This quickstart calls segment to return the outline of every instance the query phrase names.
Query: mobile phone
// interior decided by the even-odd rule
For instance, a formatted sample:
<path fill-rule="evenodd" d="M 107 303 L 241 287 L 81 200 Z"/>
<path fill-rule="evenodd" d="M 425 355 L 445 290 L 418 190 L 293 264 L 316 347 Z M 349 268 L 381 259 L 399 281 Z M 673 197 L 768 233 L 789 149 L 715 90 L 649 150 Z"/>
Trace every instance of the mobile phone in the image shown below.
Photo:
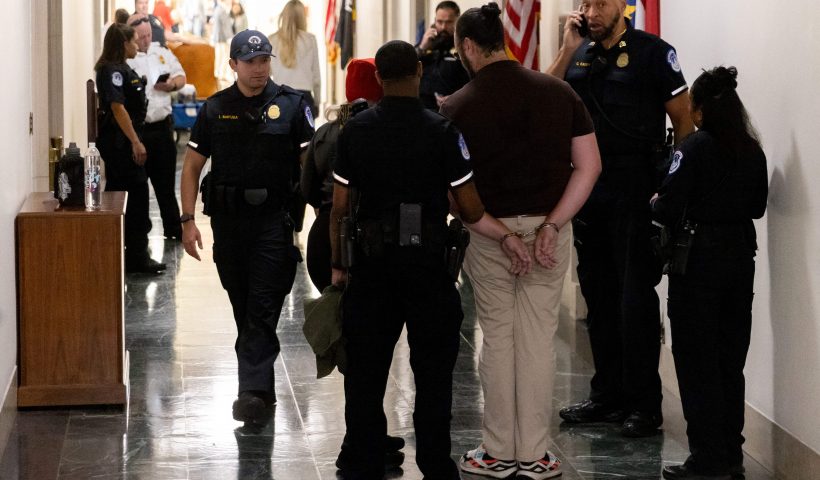
<path fill-rule="evenodd" d="M 580 26 L 577 27 L 578 34 L 582 37 L 588 37 L 589 33 L 588 21 L 584 15 L 581 15 Z"/>
<path fill-rule="evenodd" d="M 155 83 L 162 83 L 167 82 L 170 76 L 170 73 L 165 73 L 163 74 L 162 74 L 156 79 Z"/>
<path fill-rule="evenodd" d="M 399 222 L 399 246 L 420 246 L 422 242 L 421 234 L 422 220 L 421 204 L 412 204 L 400 203 Z"/>

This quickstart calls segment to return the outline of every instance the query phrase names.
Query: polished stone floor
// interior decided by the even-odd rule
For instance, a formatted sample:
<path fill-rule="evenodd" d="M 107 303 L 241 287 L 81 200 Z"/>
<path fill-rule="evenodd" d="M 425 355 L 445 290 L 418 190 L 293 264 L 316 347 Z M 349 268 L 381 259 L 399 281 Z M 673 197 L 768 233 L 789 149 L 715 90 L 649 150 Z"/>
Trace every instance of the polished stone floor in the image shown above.
<path fill-rule="evenodd" d="M 304 298 L 318 296 L 301 264 L 293 291 L 286 301 L 279 328 L 283 351 L 275 364 L 278 401 L 272 423 L 263 432 L 248 432 L 230 417 L 237 384 L 233 346 L 235 329 L 228 300 L 220 285 L 210 253 L 210 229 L 200 220 L 206 243 L 202 263 L 184 255 L 180 244 L 163 241 L 160 228 L 151 233 L 152 256 L 169 264 L 169 270 L 161 276 L 129 275 L 127 279 L 125 344 L 130 356 L 130 403 L 126 410 L 109 407 L 35 410 L 20 411 L 0 465 L 0 479 L 275 479 L 286 480 L 335 479 L 334 463 L 344 431 L 342 377 L 337 373 L 317 381 L 314 358 L 301 332 Z M 613 424 L 582 427 L 561 425 L 555 413 L 551 429 L 554 444 L 549 448 L 563 460 L 564 479 L 658 479 L 662 465 L 681 463 L 687 455 L 683 421 L 677 399 L 667 390 L 664 407 L 666 419 L 664 434 L 648 439 L 625 440 Z M 452 430 L 454 458 L 479 444 L 483 400 L 477 372 L 477 349 L 482 335 L 474 320 L 470 284 L 461 286 L 466 316 L 461 333 L 461 352 L 456 366 Z M 396 348 L 385 404 L 390 433 L 406 438 L 406 461 L 401 470 L 390 471 L 388 478 L 421 479 L 415 463 L 412 415 L 414 392 L 406 342 L 402 340 Z M 588 353 L 557 339 L 558 367 L 554 397 L 555 408 L 585 396 L 591 371 Z M 748 480 L 774 478 L 748 456 L 746 462 Z M 152 198 L 153 225 L 162 225 Z M 307 226 L 297 242 L 304 248 Z"/>

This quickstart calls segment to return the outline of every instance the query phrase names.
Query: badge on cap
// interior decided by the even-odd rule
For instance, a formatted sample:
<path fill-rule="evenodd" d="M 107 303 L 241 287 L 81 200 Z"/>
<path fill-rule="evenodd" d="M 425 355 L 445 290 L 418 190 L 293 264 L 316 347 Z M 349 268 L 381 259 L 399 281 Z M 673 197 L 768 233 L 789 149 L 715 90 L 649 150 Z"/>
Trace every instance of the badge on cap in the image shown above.
<path fill-rule="evenodd" d="M 121 73 L 119 72 L 113 72 L 111 79 L 113 85 L 117 87 L 122 87 L 123 83 L 123 78 Z"/>
<path fill-rule="evenodd" d="M 629 65 L 629 55 L 625 52 L 619 55 L 616 61 L 616 65 L 620 68 L 623 68 Z"/>
<path fill-rule="evenodd" d="M 465 160 L 470 160 L 470 154 L 465 140 L 462 134 L 459 134 L 458 143 L 462 155 Z"/>
<path fill-rule="evenodd" d="M 166 63 L 165 59 L 163 55 L 160 55 L 159 58 L 159 60 L 161 64 L 165 64 Z"/>
<path fill-rule="evenodd" d="M 309 106 L 306 106 L 304 112 L 305 112 L 305 116 L 311 128 L 315 128 L 315 125 L 313 116 Z"/>
<path fill-rule="evenodd" d="M 262 41 L 261 41 L 260 37 L 254 35 L 250 37 L 249 36 L 248 43 L 256 45 L 261 44 Z"/>
<path fill-rule="evenodd" d="M 267 113 L 267 115 L 269 119 L 276 119 L 280 117 L 280 110 L 278 106 L 276 105 L 272 105 L 268 108 Z"/>
<path fill-rule="evenodd" d="M 676 172 L 679 168 L 683 157 L 683 153 L 680 151 L 676 151 L 673 157 L 673 160 L 670 166 L 670 168 L 668 174 L 670 175 Z"/>
<path fill-rule="evenodd" d="M 667 61 L 672 69 L 676 72 L 681 72 L 681 67 L 676 53 L 674 49 L 670 49 L 667 55 Z"/>

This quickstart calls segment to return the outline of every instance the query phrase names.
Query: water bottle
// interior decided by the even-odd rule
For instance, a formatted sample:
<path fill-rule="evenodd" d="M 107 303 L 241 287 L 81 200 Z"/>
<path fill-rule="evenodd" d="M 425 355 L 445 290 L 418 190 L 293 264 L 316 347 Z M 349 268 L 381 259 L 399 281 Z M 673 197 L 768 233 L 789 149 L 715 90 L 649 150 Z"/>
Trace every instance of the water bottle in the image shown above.
<path fill-rule="evenodd" d="M 94 142 L 90 142 L 88 150 L 85 159 L 85 204 L 86 210 L 92 211 L 101 209 L 101 159 L 99 150 L 96 147 Z"/>

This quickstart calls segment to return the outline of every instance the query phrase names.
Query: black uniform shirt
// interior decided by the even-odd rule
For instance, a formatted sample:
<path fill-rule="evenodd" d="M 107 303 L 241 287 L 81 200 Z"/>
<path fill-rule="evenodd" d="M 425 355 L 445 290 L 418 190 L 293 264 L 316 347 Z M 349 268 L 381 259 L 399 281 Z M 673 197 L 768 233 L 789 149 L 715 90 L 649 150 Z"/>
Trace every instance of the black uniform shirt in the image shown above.
<path fill-rule="evenodd" d="M 263 92 L 253 97 L 245 97 L 235 84 L 211 96 L 202 107 L 192 130 L 188 146 L 203 156 L 212 158 L 212 180 L 215 185 L 228 185 L 241 188 L 266 188 L 283 198 L 290 196 L 291 184 L 297 177 L 301 144 L 308 141 L 313 135 L 314 121 L 308 105 L 304 100 L 302 94 L 286 86 L 279 86 L 269 79 Z"/>
<path fill-rule="evenodd" d="M 470 154 L 464 139 L 451 122 L 438 114 L 425 109 L 419 99 L 408 97 L 385 97 L 378 105 L 358 114 L 347 122 L 339 137 L 336 163 L 334 167 L 334 179 L 342 185 L 357 188 L 360 198 L 358 219 L 379 219 L 398 211 L 400 203 L 421 203 L 424 223 L 445 225 L 449 210 L 448 189 L 457 187 L 471 180 L 473 173 L 469 162 Z"/>
<path fill-rule="evenodd" d="M 666 115 L 665 102 L 686 91 L 687 86 L 674 48 L 658 37 L 633 28 L 627 19 L 627 30 L 618 43 L 608 50 L 604 49 L 600 43 L 591 42 L 578 48 L 565 77 L 584 102 L 594 121 L 597 140 L 602 156 L 642 154 L 665 141 Z M 592 96 L 616 126 L 630 134 L 629 136 L 617 131 L 602 116 Z"/>
<path fill-rule="evenodd" d="M 111 103 L 122 103 L 128 113 L 134 128 L 138 131 L 144 122 L 147 106 L 147 102 L 145 94 L 145 79 L 141 77 L 131 68 L 126 64 L 110 64 L 102 66 L 96 73 L 96 83 L 99 96 L 100 109 L 111 116 Z M 112 116 L 101 128 L 118 127 Z"/>
<path fill-rule="evenodd" d="M 425 107 L 436 111 L 440 110 L 435 95 L 449 96 L 469 82 L 469 77 L 460 60 L 455 53 L 455 47 L 450 50 L 430 50 L 420 53 L 419 58 L 423 67 L 423 71 L 420 86 L 420 97 Z"/>

